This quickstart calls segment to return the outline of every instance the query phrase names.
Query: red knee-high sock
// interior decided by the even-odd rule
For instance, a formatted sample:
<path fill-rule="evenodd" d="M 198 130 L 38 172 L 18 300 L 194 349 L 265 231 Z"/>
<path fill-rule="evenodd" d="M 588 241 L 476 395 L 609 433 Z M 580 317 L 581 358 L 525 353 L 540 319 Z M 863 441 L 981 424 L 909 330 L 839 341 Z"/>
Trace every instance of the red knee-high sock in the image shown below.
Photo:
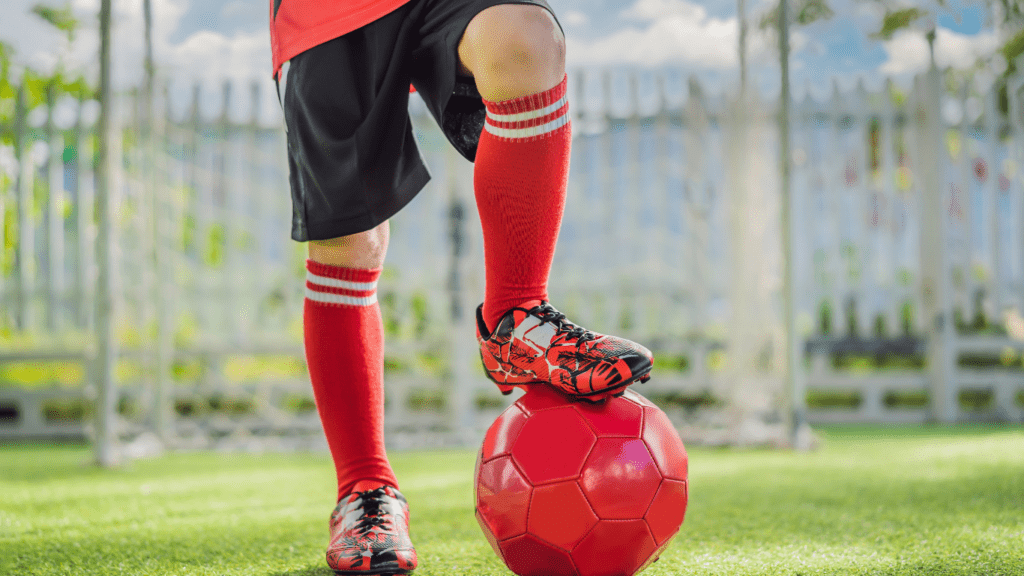
<path fill-rule="evenodd" d="M 547 283 L 564 208 L 571 146 L 571 132 L 566 95 L 566 79 L 545 92 L 500 102 L 485 101 L 487 116 L 476 154 L 474 176 L 475 194 L 483 231 L 486 274 L 484 320 L 491 329 L 506 311 L 529 300 L 547 300 Z"/>
<path fill-rule="evenodd" d="M 397 481 L 386 457 L 383 432 L 384 407 L 383 372 L 383 325 L 375 290 L 381 269 L 365 270 L 329 266 L 309 260 L 304 311 L 304 332 L 307 363 L 317 407 L 336 469 L 339 499 L 353 490 L 367 490 L 386 484 L 398 488 Z"/>

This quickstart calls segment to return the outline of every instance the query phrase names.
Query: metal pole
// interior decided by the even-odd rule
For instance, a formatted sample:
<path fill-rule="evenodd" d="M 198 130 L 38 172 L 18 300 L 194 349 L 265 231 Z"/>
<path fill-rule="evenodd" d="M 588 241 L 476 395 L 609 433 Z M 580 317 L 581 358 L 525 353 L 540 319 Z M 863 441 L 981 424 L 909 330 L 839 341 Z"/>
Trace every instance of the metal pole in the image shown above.
<path fill-rule="evenodd" d="M 738 48 L 739 54 L 740 86 L 740 91 L 741 99 L 745 100 L 747 80 L 747 67 L 746 56 L 747 34 L 748 29 L 746 15 L 746 0 L 738 0 L 737 13 L 739 24 L 739 44 Z"/>
<path fill-rule="evenodd" d="M 111 33 L 111 0 L 101 0 L 100 17 L 100 111 L 97 125 L 98 141 L 97 188 L 96 192 L 98 229 L 97 238 L 97 256 L 98 274 L 95 298 L 96 306 L 96 354 L 94 371 L 97 390 L 95 432 L 95 456 L 99 466 L 110 467 L 116 465 L 119 459 L 116 446 L 116 407 L 117 397 L 114 376 L 116 345 L 114 334 L 112 280 L 111 270 L 113 262 L 111 228 L 113 221 L 110 215 L 113 160 L 111 156 L 112 98 L 110 81 L 111 59 L 110 39 Z"/>
<path fill-rule="evenodd" d="M 145 45 L 144 60 L 144 101 L 145 109 L 147 114 L 146 121 L 152 121 L 152 99 L 154 95 L 154 80 L 155 68 L 153 56 L 152 27 L 152 0 L 143 0 L 144 32 L 144 41 Z"/>
<path fill-rule="evenodd" d="M 793 448 L 808 449 L 809 434 L 806 418 L 805 393 L 803 381 L 801 377 L 802 359 L 795 323 L 795 288 L 793 259 L 794 255 L 793 243 L 791 163 L 790 142 L 790 110 L 791 102 L 789 68 L 789 45 L 788 0 L 780 0 L 779 13 L 779 41 L 781 76 L 781 88 L 779 118 L 779 130 L 781 173 L 781 226 L 784 269 L 783 286 L 783 306 L 786 360 L 785 367 L 785 387 L 789 394 L 790 408 L 790 441 Z"/>

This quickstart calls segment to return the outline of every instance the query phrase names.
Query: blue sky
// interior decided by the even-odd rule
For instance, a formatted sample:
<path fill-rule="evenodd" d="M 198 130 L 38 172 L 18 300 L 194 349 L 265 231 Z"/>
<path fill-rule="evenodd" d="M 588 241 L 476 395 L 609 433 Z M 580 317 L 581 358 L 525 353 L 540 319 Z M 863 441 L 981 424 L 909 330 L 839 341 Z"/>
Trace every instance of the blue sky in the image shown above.
<path fill-rule="evenodd" d="M 550 0 L 567 32 L 569 66 L 636 66 L 671 67 L 699 75 L 724 88 L 736 83 L 738 75 L 736 0 Z M 236 80 L 268 82 L 269 52 L 266 0 L 153 0 L 156 12 L 156 52 L 163 74 L 177 82 Z M 793 85 L 798 91 L 808 84 L 825 90 L 834 79 L 847 86 L 862 77 L 870 84 L 880 84 L 886 76 L 907 77 L 927 66 L 927 47 L 920 31 L 905 31 L 886 43 L 870 38 L 870 33 L 878 29 L 882 14 L 876 3 L 869 0 L 829 0 L 836 17 L 793 31 Z M 71 66 L 95 69 L 95 14 L 100 0 L 69 0 L 87 26 L 71 46 L 29 13 L 30 6 L 40 0 L 5 0 L 5 18 L 0 24 L 0 38 L 15 45 L 21 63 L 45 70 L 60 60 Z M 991 55 L 999 43 L 986 3 L 956 0 L 938 17 L 939 35 L 936 51 L 940 64 L 965 67 Z M 117 81 L 121 86 L 138 82 L 142 49 L 141 0 L 115 0 Z M 778 90 L 778 69 L 774 35 L 751 26 L 749 57 L 752 82 L 769 93 Z M 754 22 L 769 8 L 769 0 L 748 0 L 748 16 Z M 908 3 L 926 4 L 926 0 L 903 0 Z M 64 0 L 47 0 L 55 5 Z"/>

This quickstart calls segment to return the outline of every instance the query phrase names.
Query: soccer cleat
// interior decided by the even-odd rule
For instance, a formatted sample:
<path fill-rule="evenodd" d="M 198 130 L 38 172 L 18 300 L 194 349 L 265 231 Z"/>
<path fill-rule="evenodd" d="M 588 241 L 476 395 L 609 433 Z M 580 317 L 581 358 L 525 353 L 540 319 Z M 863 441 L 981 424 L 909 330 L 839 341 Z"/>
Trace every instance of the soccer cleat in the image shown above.
<path fill-rule="evenodd" d="M 397 489 L 387 486 L 383 486 L 373 490 L 351 493 L 340 501 L 331 516 L 330 525 L 330 542 L 327 549 L 327 562 L 337 575 L 383 575 L 404 574 L 413 570 L 417 564 L 417 556 L 410 539 L 408 521 L 409 513 L 407 501 Z"/>
<path fill-rule="evenodd" d="M 517 386 L 522 388 L 539 383 L 549 383 L 566 394 L 598 403 L 610 396 L 621 395 L 633 381 L 649 381 L 653 360 L 652 353 L 641 345 L 621 338 L 594 333 L 576 325 L 545 301 L 535 301 L 509 310 L 499 321 L 493 333 L 489 333 L 482 316 L 482 304 L 477 311 L 477 335 L 483 364 L 489 378 L 495 382 L 503 394 L 508 394 Z"/>

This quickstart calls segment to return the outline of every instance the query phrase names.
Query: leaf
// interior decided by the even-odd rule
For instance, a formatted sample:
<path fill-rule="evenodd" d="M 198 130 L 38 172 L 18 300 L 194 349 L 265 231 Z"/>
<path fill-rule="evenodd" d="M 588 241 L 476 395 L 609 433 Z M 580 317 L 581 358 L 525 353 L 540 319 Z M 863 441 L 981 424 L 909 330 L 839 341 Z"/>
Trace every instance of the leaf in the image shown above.
<path fill-rule="evenodd" d="M 1016 59 L 1022 54 L 1024 54 L 1024 30 L 1021 30 L 1013 37 L 1008 40 L 1000 49 L 1008 64 L 1007 75 L 1017 72 Z"/>
<path fill-rule="evenodd" d="M 43 4 L 37 4 L 32 7 L 31 12 L 35 14 L 55 27 L 65 33 L 70 42 L 74 37 L 74 34 L 79 25 L 79 21 L 75 17 L 71 8 L 70 4 L 66 4 L 62 7 L 54 7 Z"/>
<path fill-rule="evenodd" d="M 789 8 L 790 22 L 799 25 L 807 25 L 819 20 L 825 20 L 834 16 L 834 12 L 825 0 L 798 0 L 795 2 L 791 2 Z M 774 8 L 762 17 L 759 23 L 760 29 L 775 28 L 779 27 L 779 3 Z"/>
<path fill-rule="evenodd" d="M 826 20 L 834 16 L 834 12 L 824 0 L 806 0 L 803 5 L 797 7 L 795 23 L 802 25 L 807 25 L 819 20 Z"/>
<path fill-rule="evenodd" d="M 917 7 L 910 8 L 887 12 L 884 17 L 882 27 L 878 32 L 872 35 L 873 38 L 887 40 L 891 39 L 896 32 L 902 29 L 907 28 L 915 21 L 920 18 L 927 15 L 927 12 Z"/>

